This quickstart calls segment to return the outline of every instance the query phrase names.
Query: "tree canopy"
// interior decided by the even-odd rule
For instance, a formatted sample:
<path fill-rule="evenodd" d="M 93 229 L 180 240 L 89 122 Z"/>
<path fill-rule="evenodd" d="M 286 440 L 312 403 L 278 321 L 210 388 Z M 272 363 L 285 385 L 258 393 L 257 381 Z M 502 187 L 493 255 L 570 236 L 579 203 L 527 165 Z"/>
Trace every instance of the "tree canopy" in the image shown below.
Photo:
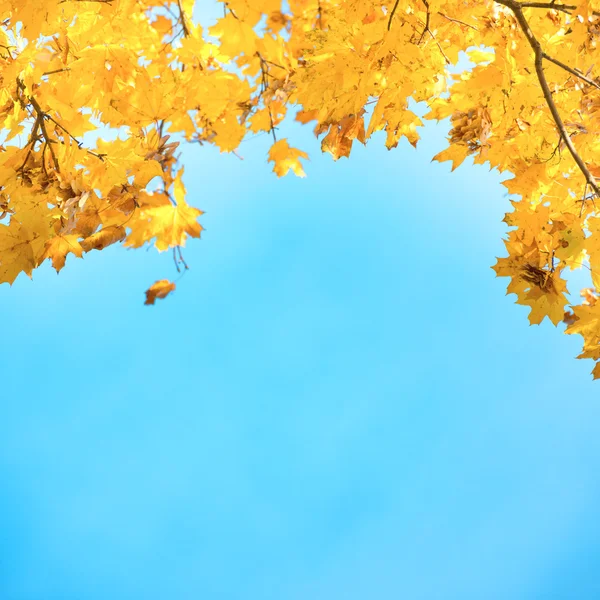
<path fill-rule="evenodd" d="M 273 137 L 268 157 L 277 176 L 304 175 L 302 161 L 308 155 L 279 133 L 286 118 L 312 125 L 324 151 L 336 159 L 349 156 L 354 142 L 365 144 L 374 133 L 384 131 L 386 148 L 395 148 L 403 137 L 416 147 L 422 121 L 409 107 L 409 100 L 428 104 L 424 119 L 449 122 L 448 146 L 433 158 L 458 167 L 468 156 L 505 174 L 513 208 L 504 218 L 510 229 L 505 244 L 508 255 L 493 266 L 498 276 L 509 277 L 508 292 L 516 294 L 518 303 L 530 306 L 529 322 L 567 323 L 566 333 L 583 335 L 583 357 L 595 360 L 594 377 L 600 377 L 600 217 L 596 215 L 600 172 L 600 0 L 543 1 L 485 0 L 229 0 L 222 3 L 223 16 L 207 29 L 194 19 L 194 0 L 5 0 L 0 10 L 0 282 L 12 284 L 19 273 L 29 274 L 48 258 L 59 272 L 69 253 L 76 256 L 120 242 L 131 249 L 153 244 L 159 252 L 172 251 L 177 268 L 187 269 L 182 251 L 188 237 L 201 237 L 201 208 L 189 206 L 177 148 L 181 142 L 215 145 L 221 152 L 235 152 L 244 137 L 262 132 Z M 570 272 L 583 267 L 589 277 L 580 304 L 569 307 L 567 281 Z M 168 280 L 159 280 L 146 291 L 146 305 L 166 296 L 176 286 Z"/>

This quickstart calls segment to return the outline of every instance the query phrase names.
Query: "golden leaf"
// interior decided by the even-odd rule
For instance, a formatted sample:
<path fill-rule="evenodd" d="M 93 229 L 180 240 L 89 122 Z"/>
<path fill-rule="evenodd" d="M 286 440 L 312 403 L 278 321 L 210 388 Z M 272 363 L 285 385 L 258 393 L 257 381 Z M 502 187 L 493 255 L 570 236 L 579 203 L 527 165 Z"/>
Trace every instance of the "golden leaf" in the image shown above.
<path fill-rule="evenodd" d="M 305 173 L 298 158 L 303 158 L 307 159 L 308 155 L 304 152 L 295 148 L 290 147 L 286 139 L 281 139 L 272 145 L 269 154 L 269 161 L 274 162 L 273 171 L 280 177 L 284 176 L 291 170 L 299 177 L 305 177 Z"/>
<path fill-rule="evenodd" d="M 126 236 L 126 231 L 124 227 L 120 226 L 110 226 L 108 227 L 104 227 L 96 233 L 82 240 L 80 244 L 83 251 L 88 252 L 92 250 L 92 249 L 101 250 L 108 246 L 123 240 Z"/>
<path fill-rule="evenodd" d="M 57 235 L 46 242 L 45 250 L 41 260 L 51 259 L 53 268 L 54 267 L 58 273 L 65 265 L 66 257 L 68 253 L 72 253 L 81 259 L 83 252 L 83 248 L 78 240 L 79 236 L 78 234 Z"/>

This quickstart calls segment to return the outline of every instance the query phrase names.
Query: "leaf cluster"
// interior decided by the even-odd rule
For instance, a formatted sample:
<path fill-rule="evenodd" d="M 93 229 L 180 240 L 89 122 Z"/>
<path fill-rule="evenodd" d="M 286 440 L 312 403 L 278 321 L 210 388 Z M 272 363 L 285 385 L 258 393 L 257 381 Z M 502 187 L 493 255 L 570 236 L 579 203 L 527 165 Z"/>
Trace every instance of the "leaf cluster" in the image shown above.
<path fill-rule="evenodd" d="M 596 216 L 600 170 L 600 48 L 600 0 L 545 1 L 489 0 L 265 0 L 226 0 L 222 18 L 206 30 L 194 18 L 194 0 L 6 0 L 0 9 L 0 118 L 3 130 L 0 149 L 0 282 L 12 283 L 21 272 L 28 275 L 47 258 L 58 271 L 64 267 L 68 253 L 77 256 L 121 242 L 132 249 L 151 244 L 160 252 L 171 251 L 178 270 L 187 268 L 181 251 L 189 237 L 201 237 L 200 209 L 189 204 L 177 154 L 180 141 L 216 146 L 221 152 L 235 153 L 244 138 L 264 132 L 273 138 L 268 157 L 276 174 L 303 176 L 305 153 L 277 134 L 286 118 L 312 124 L 324 150 L 336 160 L 350 155 L 354 143 L 364 143 L 381 130 L 386 148 L 395 148 L 402 138 L 416 146 L 422 121 L 409 107 L 410 100 L 429 105 L 425 120 L 449 120 L 448 147 L 433 158 L 457 167 L 468 158 L 507 174 L 506 184 L 515 208 L 504 220 L 512 228 L 505 243 L 508 256 L 497 260 L 496 274 L 510 278 L 508 292 L 517 294 L 517 302 L 531 307 L 530 323 L 540 323 L 545 317 L 584 337 L 583 357 L 596 360 L 595 377 L 600 375 L 600 239 L 600 217 Z M 583 267 L 589 271 L 591 285 L 582 292 L 582 304 L 568 308 L 567 281 L 570 272 Z M 166 296 L 175 286 L 162 279 L 147 291 L 147 303 Z M 467 57 L 470 67 L 452 75 Z"/>

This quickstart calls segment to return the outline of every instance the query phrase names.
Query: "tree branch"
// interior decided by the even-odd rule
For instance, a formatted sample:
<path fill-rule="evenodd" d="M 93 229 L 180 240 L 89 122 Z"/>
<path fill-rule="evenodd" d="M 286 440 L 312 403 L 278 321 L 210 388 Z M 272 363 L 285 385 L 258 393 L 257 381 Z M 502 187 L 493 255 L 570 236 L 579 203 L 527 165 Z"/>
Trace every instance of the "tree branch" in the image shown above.
<path fill-rule="evenodd" d="M 180 19 L 183 27 L 183 31 L 184 37 L 189 37 L 190 33 L 186 21 L 186 17 L 182 8 L 180 0 L 177 0 L 177 4 L 179 11 L 180 15 Z"/>
<path fill-rule="evenodd" d="M 550 56 L 543 52 L 543 58 L 551 62 L 565 70 L 575 76 L 600 90 L 600 84 L 584 75 L 584 74 L 572 68 L 558 60 Z"/>
<path fill-rule="evenodd" d="M 417 43 L 418 46 L 420 44 L 424 37 L 426 32 L 427 32 L 431 33 L 429 28 L 430 18 L 430 12 L 428 0 L 422 0 L 423 4 L 425 5 L 426 11 L 426 19 L 423 31 Z M 433 38 L 433 34 L 431 34 L 432 36 Z"/>
<path fill-rule="evenodd" d="M 437 15 L 438 14 L 449 21 L 455 23 L 463 25 L 472 29 L 475 31 L 479 31 L 477 27 L 460 20 L 449 16 L 444 13 L 438 11 Z"/>
<path fill-rule="evenodd" d="M 540 8 L 544 9 L 561 11 L 570 14 L 570 11 L 574 10 L 577 7 L 573 5 L 558 4 L 553 1 L 548 2 L 523 2 L 519 3 L 521 8 Z"/>
<path fill-rule="evenodd" d="M 262 89 L 262 94 L 266 92 L 268 88 L 268 82 L 267 77 L 270 75 L 268 66 L 262 56 L 259 52 L 256 52 L 256 56 L 259 58 L 260 62 L 262 82 L 261 81 Z M 277 138 L 272 114 L 270 104 L 266 105 L 266 109 L 267 107 L 270 123 L 270 130 L 275 144 L 277 142 Z"/>
<path fill-rule="evenodd" d="M 399 0 L 396 0 L 394 5 L 390 13 L 390 14 L 387 27 L 388 31 L 392 28 L 391 27 L 392 21 L 399 4 Z"/>
<path fill-rule="evenodd" d="M 523 12 L 523 8 L 525 3 L 521 3 L 514 0 L 495 0 L 495 2 L 509 8 L 513 13 L 534 53 L 535 59 L 535 69 L 544 97 L 549 108 L 557 128 L 574 160 L 586 179 L 586 183 L 591 187 L 597 196 L 600 196 L 600 189 L 595 179 L 578 153 L 569 135 L 555 103 L 543 69 L 543 62 L 545 55 L 540 43 L 531 30 Z"/>
<path fill-rule="evenodd" d="M 37 136 L 37 129 L 41 130 L 42 135 L 44 142 L 42 153 L 42 166 L 45 172 L 44 156 L 46 147 L 49 149 L 56 171 L 60 174 L 60 167 L 52 145 L 56 141 L 51 139 L 46 128 L 45 120 L 47 115 L 33 96 L 31 96 L 26 98 L 31 105 L 36 116 L 36 119 L 32 136 L 32 142 L 26 158 L 22 168 L 24 167 L 34 146 Z M 23 82 L 19 79 L 17 79 L 17 85 L 19 89 L 24 94 L 26 88 Z"/>
<path fill-rule="evenodd" d="M 549 2 L 515 2 L 515 4 L 519 4 L 521 8 L 537 8 L 550 10 L 554 10 L 563 12 L 567 14 L 571 14 L 571 11 L 575 10 L 578 6 L 557 3 L 553 0 Z M 592 11 L 592 14 L 596 16 L 600 16 L 600 11 Z"/>

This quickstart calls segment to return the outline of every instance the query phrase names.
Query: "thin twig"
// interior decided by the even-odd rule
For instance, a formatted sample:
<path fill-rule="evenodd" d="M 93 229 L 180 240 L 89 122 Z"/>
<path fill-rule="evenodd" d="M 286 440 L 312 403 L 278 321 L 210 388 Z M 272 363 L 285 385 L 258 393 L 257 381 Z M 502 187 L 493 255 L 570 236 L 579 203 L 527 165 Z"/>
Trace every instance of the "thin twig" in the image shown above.
<path fill-rule="evenodd" d="M 177 260 L 176 251 L 176 247 L 173 247 L 173 261 L 175 265 L 177 272 L 180 273 L 181 271 Z"/>
<path fill-rule="evenodd" d="M 436 44 L 445 61 L 448 66 L 451 62 L 445 53 L 441 45 L 433 33 L 430 28 L 430 9 L 428 0 L 422 0 L 422 1 L 426 8 L 426 18 L 424 28 L 418 41 L 416 45 L 419 45 L 423 39 L 426 33 L 428 33 Z"/>
<path fill-rule="evenodd" d="M 48 113 L 45 113 L 46 118 L 52 122 L 71 138 L 77 145 L 79 149 L 83 149 L 83 142 L 81 141 L 68 131 L 64 126 Z M 89 149 L 85 149 L 87 153 L 97 158 L 102 161 L 104 161 L 105 153 L 97 153 Z"/>
<path fill-rule="evenodd" d="M 56 141 L 51 139 L 46 128 L 45 119 L 48 115 L 43 110 L 35 98 L 32 96 L 27 98 L 36 114 L 36 121 L 42 134 L 45 144 L 42 153 L 42 165 L 45 171 L 44 156 L 46 147 L 48 147 L 54 163 L 56 171 L 60 174 L 60 169 L 58 161 L 52 145 Z M 25 90 L 25 86 L 22 81 L 17 80 L 18 86 L 23 92 Z"/>
<path fill-rule="evenodd" d="M 430 13 L 428 0 L 422 0 L 422 1 L 426 8 L 426 18 L 424 28 L 418 41 L 417 44 L 418 45 L 420 44 L 424 37 L 426 32 L 428 32 L 433 36 L 430 31 L 429 27 L 430 19 Z"/>
<path fill-rule="evenodd" d="M 550 56 L 543 52 L 542 54 L 543 58 L 551 62 L 565 70 L 575 76 L 600 90 L 600 84 L 584 75 L 584 74 L 572 68 L 558 60 Z"/>
<path fill-rule="evenodd" d="M 181 246 L 177 246 L 177 250 L 179 255 L 179 262 L 184 265 L 185 270 L 188 270 L 189 268 L 185 260 L 184 259 L 181 248 Z"/>
<path fill-rule="evenodd" d="M 438 11 L 437 15 L 438 14 L 444 18 L 452 22 L 463 25 L 472 29 L 476 31 L 478 31 L 477 27 L 460 20 L 449 16 L 443 13 Z"/>
<path fill-rule="evenodd" d="M 257 52 L 256 55 L 259 59 L 261 68 L 262 82 L 261 82 L 263 94 L 267 91 L 268 85 L 267 76 L 269 76 L 269 70 L 268 66 L 260 53 Z M 274 123 L 270 105 L 269 103 L 266 107 L 267 108 L 270 122 L 270 130 L 275 144 L 277 140 Z"/>
<path fill-rule="evenodd" d="M 65 68 L 56 69 L 54 70 L 42 73 L 42 76 L 46 76 L 62 72 L 70 71 L 70 69 L 69 67 L 65 67 Z"/>
<path fill-rule="evenodd" d="M 42 116 L 38 114 L 31 132 L 29 140 L 27 144 L 28 150 L 22 165 L 18 170 L 22 173 L 28 161 L 35 144 L 38 140 L 38 132 Z"/>

